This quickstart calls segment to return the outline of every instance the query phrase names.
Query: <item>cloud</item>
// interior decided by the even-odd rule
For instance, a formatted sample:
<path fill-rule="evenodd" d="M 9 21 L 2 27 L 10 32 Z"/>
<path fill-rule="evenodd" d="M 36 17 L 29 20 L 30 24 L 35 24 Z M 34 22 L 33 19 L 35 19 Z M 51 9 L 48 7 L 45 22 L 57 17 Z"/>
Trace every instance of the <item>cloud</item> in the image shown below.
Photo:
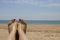
<path fill-rule="evenodd" d="M 42 7 L 60 7 L 60 1 L 58 0 L 44 0 L 46 1 L 42 0 L 44 1 L 40 0 L 0 0 L 4 3 L 11 3 L 24 4 L 28 4 L 33 6 Z"/>
<path fill-rule="evenodd" d="M 53 6 L 58 7 L 56 6 L 60 7 L 60 3 L 51 3 L 53 4 L 49 4 L 49 6 L 52 6 L 55 7 Z"/>

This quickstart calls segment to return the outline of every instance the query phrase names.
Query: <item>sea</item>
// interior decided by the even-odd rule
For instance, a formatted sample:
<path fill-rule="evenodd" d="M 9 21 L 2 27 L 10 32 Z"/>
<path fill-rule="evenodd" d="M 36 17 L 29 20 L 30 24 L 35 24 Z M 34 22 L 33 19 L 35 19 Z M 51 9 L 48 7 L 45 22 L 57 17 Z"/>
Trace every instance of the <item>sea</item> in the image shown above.
<path fill-rule="evenodd" d="M 60 20 L 23 20 L 28 24 L 60 24 Z M 8 24 L 10 20 L 0 20 L 0 24 Z"/>

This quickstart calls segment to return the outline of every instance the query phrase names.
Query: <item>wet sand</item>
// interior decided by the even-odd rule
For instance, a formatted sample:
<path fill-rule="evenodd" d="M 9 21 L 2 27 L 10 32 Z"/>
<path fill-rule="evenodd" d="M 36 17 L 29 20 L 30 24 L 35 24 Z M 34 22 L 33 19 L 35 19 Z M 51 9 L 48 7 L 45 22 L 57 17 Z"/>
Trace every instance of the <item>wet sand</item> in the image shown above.
<path fill-rule="evenodd" d="M 27 34 L 26 34 L 28 39 L 31 40 L 60 40 L 60 24 L 28 24 L 27 27 Z M 0 24 L 0 40 L 7 40 L 9 33 L 8 34 L 8 29 L 6 28 L 8 28 L 7 25 L 8 24 Z"/>

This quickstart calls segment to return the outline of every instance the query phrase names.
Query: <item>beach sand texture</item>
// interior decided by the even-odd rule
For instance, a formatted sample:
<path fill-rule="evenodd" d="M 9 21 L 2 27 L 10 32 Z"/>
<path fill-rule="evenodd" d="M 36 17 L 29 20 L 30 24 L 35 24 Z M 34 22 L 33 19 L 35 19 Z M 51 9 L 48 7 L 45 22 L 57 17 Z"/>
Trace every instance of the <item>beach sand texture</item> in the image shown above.
<path fill-rule="evenodd" d="M 27 27 L 27 35 L 26 33 L 28 40 L 60 40 L 60 24 L 28 24 Z M 8 38 L 9 32 L 8 34 L 8 30 L 7 27 L 8 29 L 7 24 L 0 24 L 0 40 L 7 40 Z"/>

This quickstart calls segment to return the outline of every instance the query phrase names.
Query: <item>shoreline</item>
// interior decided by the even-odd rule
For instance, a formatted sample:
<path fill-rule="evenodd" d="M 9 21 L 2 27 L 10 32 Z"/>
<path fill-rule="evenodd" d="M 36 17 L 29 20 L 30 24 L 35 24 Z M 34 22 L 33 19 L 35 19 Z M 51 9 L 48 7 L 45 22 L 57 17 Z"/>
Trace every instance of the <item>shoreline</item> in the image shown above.
<path fill-rule="evenodd" d="M 44 30 L 53 31 L 51 30 L 56 31 L 60 31 L 60 24 L 27 24 L 27 31 L 41 31 L 39 30 L 46 31 Z M 0 24 L 0 29 L 8 29 L 8 25 L 6 24 Z"/>

